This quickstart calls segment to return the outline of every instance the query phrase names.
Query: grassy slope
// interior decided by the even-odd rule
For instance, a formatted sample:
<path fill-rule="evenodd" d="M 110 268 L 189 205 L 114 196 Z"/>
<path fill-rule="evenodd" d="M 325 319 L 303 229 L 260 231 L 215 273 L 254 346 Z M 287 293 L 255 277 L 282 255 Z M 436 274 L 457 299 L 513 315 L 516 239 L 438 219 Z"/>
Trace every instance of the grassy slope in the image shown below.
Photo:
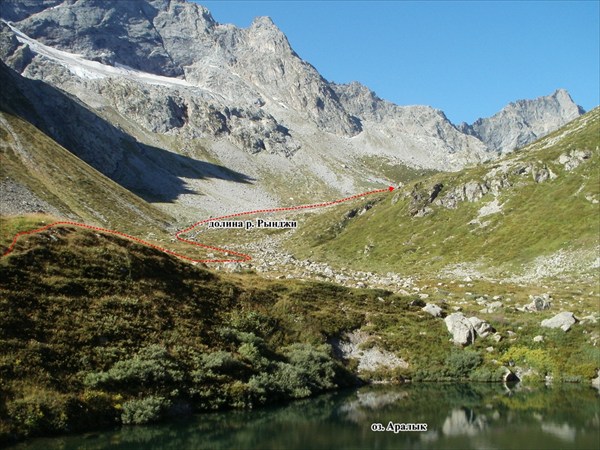
<path fill-rule="evenodd" d="M 1 118 L 6 121 L 10 128 L 0 125 L 0 178 L 9 178 L 25 186 L 34 194 L 60 211 L 61 217 L 53 217 L 42 214 L 33 214 L 17 217 L 0 217 L 0 247 L 6 248 L 18 232 L 34 229 L 55 221 L 72 220 L 124 232 L 189 255 L 198 258 L 206 257 L 207 251 L 177 242 L 171 242 L 172 234 L 166 228 L 175 221 L 172 217 L 111 180 L 61 146 L 25 120 L 10 113 L 0 111 Z"/>
<path fill-rule="evenodd" d="M 27 187 L 36 195 L 54 206 L 63 213 L 97 225 L 133 233 L 154 228 L 162 231 L 171 218 L 111 180 L 59 145 L 25 120 L 6 112 L 0 112 L 9 125 L 11 130 L 1 128 L 0 138 L 3 144 L 0 156 L 0 176 L 11 178 Z"/>
<path fill-rule="evenodd" d="M 329 336 L 361 325 L 365 319 L 360 305 L 367 301 L 374 302 L 378 292 L 361 292 L 314 284 L 290 283 L 268 283 L 255 276 L 225 279 L 150 249 L 110 236 L 64 227 L 28 237 L 14 253 L 0 261 L 0 436 L 7 437 L 93 428 L 123 421 L 140 422 L 156 418 L 172 406 L 182 402 L 199 409 L 256 405 L 261 403 L 305 396 L 351 382 L 351 378 L 319 346 Z M 340 312 L 337 299 L 343 295 L 348 308 Z M 155 412 L 144 401 L 158 401 Z M 317 297 L 324 303 L 318 308 L 313 308 Z M 307 344 L 303 347 L 290 347 L 293 343 Z"/>
<path fill-rule="evenodd" d="M 469 262 L 516 271 L 539 256 L 551 254 L 561 249 L 593 250 L 598 247 L 599 205 L 587 200 L 586 195 L 600 199 L 598 146 L 599 142 L 600 110 L 596 109 L 558 131 L 501 161 L 478 166 L 455 174 L 440 173 L 422 180 L 423 186 L 430 187 L 440 182 L 445 186 L 438 196 L 442 197 L 451 189 L 472 180 L 481 181 L 486 173 L 506 161 L 516 166 L 548 166 L 559 177 L 542 183 L 535 183 L 531 175 L 509 174 L 513 186 L 502 191 L 498 197 L 503 212 L 479 219 L 490 222 L 484 227 L 469 222 L 477 218 L 480 208 L 494 199 L 490 193 L 477 202 L 461 202 L 456 210 L 432 205 L 433 213 L 423 217 L 410 217 L 412 184 L 395 195 L 400 197 L 395 205 L 387 198 L 363 215 L 351 220 L 342 219 L 348 208 L 340 207 L 305 223 L 292 246 L 300 257 L 311 257 L 332 262 L 342 266 L 381 271 L 393 270 L 407 273 L 434 273 L 450 265 Z M 556 161 L 561 154 L 574 149 L 592 150 L 592 158 L 571 172 L 567 172 Z"/>
<path fill-rule="evenodd" d="M 422 312 L 414 297 L 395 295 L 387 291 L 350 289 L 330 284 L 292 281 L 267 281 L 251 274 L 219 276 L 199 267 L 183 263 L 167 255 L 112 236 L 64 227 L 26 237 L 14 253 L 0 260 L 0 438 L 91 429 L 123 422 L 135 423 L 155 420 L 175 410 L 244 407 L 306 396 L 353 382 L 346 369 L 333 360 L 327 339 L 359 327 L 374 334 L 376 343 L 409 361 L 410 367 L 399 372 L 376 375 L 428 380 L 457 379 L 498 380 L 508 359 L 533 367 L 540 376 L 550 373 L 558 380 L 585 381 L 594 376 L 599 355 L 589 338 L 597 327 L 589 322 L 567 333 L 539 328 L 539 321 L 555 312 L 534 315 L 518 313 L 512 309 L 485 317 L 506 337 L 506 329 L 518 330 L 517 336 L 494 343 L 495 352 L 487 353 L 490 340 L 478 340 L 469 350 L 453 348 L 443 322 Z M 465 314 L 476 313 L 479 308 L 473 300 L 464 306 Z M 533 344 L 532 337 L 543 334 L 546 342 Z"/>

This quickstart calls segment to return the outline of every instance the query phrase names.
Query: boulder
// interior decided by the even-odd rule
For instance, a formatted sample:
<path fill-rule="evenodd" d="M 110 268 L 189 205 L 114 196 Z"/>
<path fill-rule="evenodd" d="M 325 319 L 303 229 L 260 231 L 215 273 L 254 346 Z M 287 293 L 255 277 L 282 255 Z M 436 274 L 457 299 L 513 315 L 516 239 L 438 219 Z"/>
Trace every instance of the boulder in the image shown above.
<path fill-rule="evenodd" d="M 428 303 L 421 309 L 424 311 L 428 313 L 434 317 L 441 317 L 442 315 L 442 309 L 438 306 L 434 304 Z"/>
<path fill-rule="evenodd" d="M 542 335 L 538 335 L 533 338 L 533 342 L 539 343 L 544 341 L 544 337 Z"/>
<path fill-rule="evenodd" d="M 497 311 L 503 307 L 503 303 L 499 301 L 493 301 L 480 311 L 482 313 L 493 313 Z"/>
<path fill-rule="evenodd" d="M 513 372 L 509 369 L 505 367 L 505 372 L 503 376 L 503 381 L 506 383 L 515 383 L 520 381 L 520 378 Z"/>
<path fill-rule="evenodd" d="M 482 198 L 488 191 L 487 187 L 485 184 L 474 181 L 470 181 L 464 185 L 464 197 L 470 202 L 475 202 Z"/>
<path fill-rule="evenodd" d="M 572 312 L 562 312 L 549 319 L 546 319 L 541 322 L 541 327 L 552 328 L 559 328 L 566 332 L 570 329 L 570 327 L 578 321 Z"/>
<path fill-rule="evenodd" d="M 239 273 L 243 272 L 243 266 L 238 262 L 233 262 L 231 263 L 225 263 L 224 267 L 227 272 L 234 273 Z"/>
<path fill-rule="evenodd" d="M 563 164 L 566 171 L 570 171 L 578 167 L 582 163 L 586 160 L 590 159 L 592 155 L 592 152 L 588 150 L 585 151 L 581 150 L 574 150 L 574 151 L 560 155 L 558 162 L 561 164 Z"/>
<path fill-rule="evenodd" d="M 524 306 L 527 311 L 532 311 L 536 312 L 545 310 L 550 309 L 551 305 L 551 298 L 548 294 L 544 294 L 541 296 L 530 296 L 531 301 L 528 305 Z"/>
<path fill-rule="evenodd" d="M 494 301 L 489 304 L 488 305 L 488 309 L 492 310 L 493 311 L 497 310 L 503 307 L 503 303 L 499 301 Z"/>
<path fill-rule="evenodd" d="M 476 334 L 475 330 L 470 320 L 465 317 L 462 313 L 457 312 L 447 316 L 444 320 L 448 330 L 452 335 L 454 343 L 465 346 L 474 342 Z"/>
<path fill-rule="evenodd" d="M 467 320 L 469 320 L 478 336 L 484 338 L 491 334 L 491 333 L 495 332 L 494 328 L 488 323 L 485 321 L 476 317 L 471 317 Z"/>
<path fill-rule="evenodd" d="M 597 388 L 600 389 L 600 370 L 598 370 L 597 373 L 597 377 L 593 379 L 592 380 L 592 385 Z"/>

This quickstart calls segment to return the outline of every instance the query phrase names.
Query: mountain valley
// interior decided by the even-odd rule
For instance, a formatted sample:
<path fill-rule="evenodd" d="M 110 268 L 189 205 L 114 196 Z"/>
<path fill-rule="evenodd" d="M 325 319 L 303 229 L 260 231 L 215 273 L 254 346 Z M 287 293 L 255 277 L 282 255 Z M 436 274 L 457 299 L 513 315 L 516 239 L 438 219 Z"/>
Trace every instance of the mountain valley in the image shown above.
<path fill-rule="evenodd" d="M 504 383 L 508 398 L 524 384 L 578 383 L 600 387 L 600 106 L 585 113 L 563 88 L 533 100 L 518 100 L 491 117 L 454 125 L 443 112 L 428 106 L 399 106 L 383 99 L 361 83 L 339 84 L 325 79 L 293 50 L 284 33 L 267 17 L 258 17 L 247 29 L 217 22 L 203 5 L 183 0 L 6 0 L 0 6 L 0 349 L 0 443 L 12 443 L 29 437 L 89 431 L 128 424 L 143 424 L 194 413 L 282 403 L 364 383 L 471 382 Z M 207 226 L 231 219 L 294 222 L 278 228 Z"/>

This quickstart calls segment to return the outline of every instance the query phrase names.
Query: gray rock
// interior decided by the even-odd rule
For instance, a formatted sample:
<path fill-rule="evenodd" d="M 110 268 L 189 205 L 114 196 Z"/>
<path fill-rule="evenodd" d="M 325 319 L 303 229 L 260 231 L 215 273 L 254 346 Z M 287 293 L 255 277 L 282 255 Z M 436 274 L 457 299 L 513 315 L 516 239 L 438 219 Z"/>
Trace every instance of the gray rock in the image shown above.
<path fill-rule="evenodd" d="M 580 112 L 565 91 L 557 91 L 553 96 L 509 106 L 499 116 L 459 129 L 439 110 L 426 106 L 399 106 L 381 99 L 361 83 L 337 84 L 328 82 L 314 68 L 295 53 L 283 32 L 267 17 L 259 17 L 247 29 L 217 23 L 206 8 L 185 0 L 112 1 L 82 0 L 22 0 L 1 2 L 0 15 L 5 22 L 0 23 L 0 58 L 25 79 L 42 81 L 14 86 L 1 78 L 3 90 L 23 94 L 22 104 L 31 104 L 38 128 L 93 167 L 130 190 L 167 203 L 180 198 L 183 193 L 206 192 L 201 212 L 221 213 L 244 202 L 256 207 L 277 206 L 281 200 L 272 196 L 272 185 L 292 180 L 272 180 L 278 173 L 299 174 L 306 186 L 321 184 L 343 191 L 381 173 L 357 163 L 365 155 L 394 155 L 395 162 L 432 169 L 453 171 L 510 150 L 516 133 L 519 145 L 552 130 Z M 476 201 L 493 188 L 491 182 L 473 182 L 442 194 L 440 186 L 429 189 L 414 214 L 425 215 L 432 213 L 432 202 L 455 208 L 458 201 Z M 230 198 L 215 194 L 220 188 L 203 189 L 208 179 L 234 181 Z M 41 51 L 40 43 L 69 54 Z M 347 166 L 342 177 L 337 175 L 341 158 Z M 361 134 L 365 139 L 346 139 Z M 321 152 L 324 141 L 330 150 Z"/>
<path fill-rule="evenodd" d="M 225 263 L 224 267 L 227 272 L 234 273 L 241 273 L 243 270 L 243 265 L 237 262 L 232 262 L 230 263 Z"/>
<path fill-rule="evenodd" d="M 427 303 L 422 309 L 424 311 L 428 313 L 434 317 L 441 317 L 442 315 L 442 309 L 438 306 L 434 304 Z"/>
<path fill-rule="evenodd" d="M 503 379 L 505 383 L 512 383 L 519 382 L 520 378 L 513 372 L 509 369 L 505 367 L 505 374 L 503 375 Z"/>
<path fill-rule="evenodd" d="M 488 309 L 492 310 L 493 311 L 500 309 L 503 307 L 503 303 L 500 301 L 494 301 L 489 304 L 488 305 Z"/>
<path fill-rule="evenodd" d="M 339 356 L 345 359 L 354 359 L 358 360 L 358 372 L 372 371 L 384 368 L 408 368 L 408 363 L 391 352 L 381 349 L 376 345 L 371 345 L 364 348 L 365 344 L 375 341 L 375 337 L 361 330 L 355 330 L 351 332 L 346 332 L 339 337 L 335 338 L 330 341 L 335 353 Z"/>
<path fill-rule="evenodd" d="M 546 319 L 541 322 L 541 327 L 552 328 L 559 328 L 566 332 L 575 324 L 578 320 L 572 312 L 562 312 L 549 319 Z"/>
<path fill-rule="evenodd" d="M 559 155 L 558 163 L 564 165 L 564 169 L 567 171 L 572 171 L 585 161 L 590 159 L 592 155 L 591 151 L 587 150 L 576 150 Z"/>
<path fill-rule="evenodd" d="M 531 301 L 528 305 L 525 306 L 525 310 L 537 312 L 547 310 L 551 308 L 551 298 L 548 294 L 544 294 L 541 296 L 531 296 L 529 297 Z"/>
<path fill-rule="evenodd" d="M 597 373 L 597 377 L 591 380 L 592 385 L 598 389 L 600 389 L 600 370 L 598 370 Z"/>
<path fill-rule="evenodd" d="M 476 334 L 475 330 L 470 320 L 465 317 L 462 313 L 459 312 L 448 315 L 444 320 L 449 332 L 452 334 L 453 342 L 465 346 L 474 342 Z"/>
<path fill-rule="evenodd" d="M 544 341 L 544 337 L 542 335 L 538 335 L 533 338 L 533 342 L 540 343 Z"/>
<path fill-rule="evenodd" d="M 550 95 L 531 100 L 521 100 L 504 107 L 500 112 L 489 118 L 479 119 L 471 125 L 463 124 L 459 127 L 462 131 L 476 136 L 492 150 L 501 153 L 507 153 L 545 135 L 583 114 L 583 109 L 574 103 L 567 91 L 560 89 Z"/>
<path fill-rule="evenodd" d="M 488 192 L 488 188 L 484 184 L 474 181 L 470 181 L 464 185 L 464 196 L 468 202 L 473 202 L 477 201 L 482 198 L 484 194 Z"/>
<path fill-rule="evenodd" d="M 488 336 L 495 331 L 493 327 L 487 322 L 476 317 L 471 317 L 467 320 L 469 320 L 473 328 L 476 332 L 478 336 L 484 338 Z"/>
<path fill-rule="evenodd" d="M 487 306 L 480 311 L 483 313 L 493 313 L 503 308 L 503 303 L 499 301 L 494 301 L 490 303 Z"/>
<path fill-rule="evenodd" d="M 551 180 L 557 178 L 557 176 L 551 169 L 546 166 L 545 166 L 541 168 L 534 168 L 533 173 L 532 173 L 534 181 L 537 183 L 541 183 L 546 181 L 549 179 Z"/>

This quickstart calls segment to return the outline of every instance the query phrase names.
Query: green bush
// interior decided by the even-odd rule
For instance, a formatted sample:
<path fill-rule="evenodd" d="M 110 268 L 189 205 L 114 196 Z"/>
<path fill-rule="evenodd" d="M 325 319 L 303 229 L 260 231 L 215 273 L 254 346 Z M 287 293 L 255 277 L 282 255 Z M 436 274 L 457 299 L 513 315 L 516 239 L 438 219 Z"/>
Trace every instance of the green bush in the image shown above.
<path fill-rule="evenodd" d="M 453 349 L 446 359 L 445 362 L 445 374 L 451 378 L 460 379 L 468 378 L 472 371 L 478 367 L 482 362 L 481 356 L 475 351 L 467 349 L 463 350 Z"/>
<path fill-rule="evenodd" d="M 495 367 L 487 365 L 482 365 L 471 372 L 470 377 L 469 377 L 472 381 L 483 382 L 495 382 L 502 381 L 505 372 L 505 368 L 501 367 Z"/>
<path fill-rule="evenodd" d="M 140 350 L 136 356 L 126 360 L 119 361 L 112 366 L 108 371 L 91 373 L 87 374 L 84 379 L 84 384 L 91 388 L 103 387 L 110 389 L 129 386 L 137 388 L 140 386 L 165 386 L 174 382 L 180 382 L 183 377 L 183 372 L 179 369 L 177 364 L 171 359 L 167 351 L 164 347 L 157 345 L 151 345 Z"/>
<path fill-rule="evenodd" d="M 158 421 L 162 416 L 166 409 L 170 406 L 170 402 L 166 399 L 162 397 L 153 396 L 149 396 L 142 399 L 136 399 L 128 401 L 123 404 L 123 410 L 121 416 L 122 424 L 144 424 Z"/>
<path fill-rule="evenodd" d="M 67 396 L 54 391 L 38 389 L 40 390 L 33 390 L 24 397 L 18 398 L 7 403 L 7 409 L 8 415 L 19 427 L 19 432 L 27 436 L 59 431 L 67 431 L 69 427 L 70 417 L 73 413 L 75 402 L 73 397 Z"/>
<path fill-rule="evenodd" d="M 288 359 L 290 364 L 298 370 L 306 381 L 311 392 L 318 392 L 324 390 L 331 389 L 335 387 L 333 380 L 335 376 L 335 363 L 329 353 L 329 346 L 314 347 L 308 344 L 304 344 L 296 343 L 284 349 L 284 354 Z"/>
<path fill-rule="evenodd" d="M 217 351 L 212 353 L 204 354 L 200 359 L 200 366 L 199 371 L 210 377 L 221 375 L 225 375 L 234 378 L 243 377 L 248 370 L 244 363 L 235 357 L 232 353 L 224 351 Z"/>
<path fill-rule="evenodd" d="M 509 348 L 502 356 L 501 362 L 505 363 L 512 362 L 516 365 L 532 369 L 538 373 L 540 377 L 553 373 L 560 373 L 557 369 L 557 364 L 546 350 L 538 349 L 530 349 L 526 347 L 518 346 Z"/>
<path fill-rule="evenodd" d="M 264 357 L 259 347 L 252 343 L 244 343 L 239 347 L 238 352 L 255 370 L 264 370 L 269 366 L 270 362 L 268 358 Z"/>
<path fill-rule="evenodd" d="M 233 314 L 230 322 L 232 327 L 243 332 L 251 333 L 261 337 L 265 337 L 270 335 L 279 328 L 278 320 L 274 318 L 255 311 L 246 312 L 242 311 Z"/>
<path fill-rule="evenodd" d="M 314 347 L 309 344 L 294 344 L 282 350 L 288 361 L 280 361 L 273 363 L 269 369 L 251 377 L 248 383 L 249 389 L 256 401 L 263 403 L 270 399 L 279 400 L 293 398 L 304 398 L 316 393 L 337 387 L 334 381 L 336 376 L 335 363 L 329 354 L 327 346 Z"/>

